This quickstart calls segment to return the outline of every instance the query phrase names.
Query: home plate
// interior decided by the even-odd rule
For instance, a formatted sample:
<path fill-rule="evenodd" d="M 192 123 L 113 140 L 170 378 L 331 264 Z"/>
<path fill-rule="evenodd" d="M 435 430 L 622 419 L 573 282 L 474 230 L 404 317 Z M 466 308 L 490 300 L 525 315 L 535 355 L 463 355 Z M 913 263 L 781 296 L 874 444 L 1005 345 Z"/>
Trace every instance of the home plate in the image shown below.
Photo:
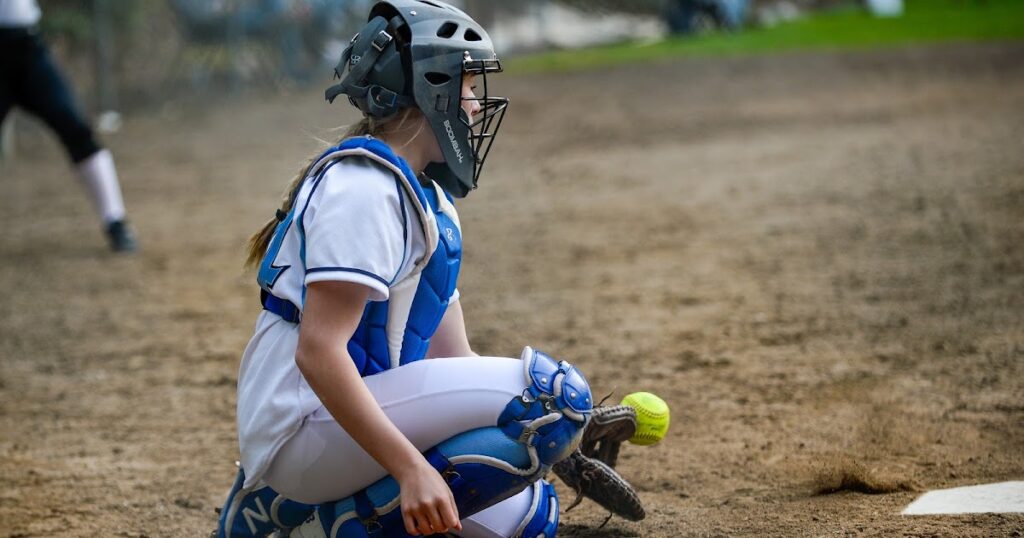
<path fill-rule="evenodd" d="M 950 514 L 981 513 L 1024 513 L 1024 481 L 1012 481 L 999 483 L 930 491 L 921 496 L 908 506 L 901 514 L 905 515 Z"/>

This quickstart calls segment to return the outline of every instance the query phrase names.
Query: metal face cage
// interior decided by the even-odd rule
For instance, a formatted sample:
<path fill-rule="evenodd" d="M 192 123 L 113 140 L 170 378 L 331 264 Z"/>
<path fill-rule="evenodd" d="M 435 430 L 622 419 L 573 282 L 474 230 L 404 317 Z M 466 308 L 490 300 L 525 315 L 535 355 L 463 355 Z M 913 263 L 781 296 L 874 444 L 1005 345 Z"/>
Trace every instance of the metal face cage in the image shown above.
<path fill-rule="evenodd" d="M 476 102 L 480 105 L 480 111 L 471 119 L 464 110 L 460 112 L 460 119 L 468 129 L 469 133 L 470 147 L 474 158 L 473 181 L 474 188 L 477 183 L 484 163 L 488 155 L 500 126 L 509 103 L 509 99 L 505 97 L 490 97 L 487 73 L 500 73 L 503 69 L 499 59 L 488 59 L 474 60 L 467 51 L 463 64 L 463 73 L 477 75 L 483 90 L 481 96 L 471 98 L 461 97 L 461 101 Z"/>

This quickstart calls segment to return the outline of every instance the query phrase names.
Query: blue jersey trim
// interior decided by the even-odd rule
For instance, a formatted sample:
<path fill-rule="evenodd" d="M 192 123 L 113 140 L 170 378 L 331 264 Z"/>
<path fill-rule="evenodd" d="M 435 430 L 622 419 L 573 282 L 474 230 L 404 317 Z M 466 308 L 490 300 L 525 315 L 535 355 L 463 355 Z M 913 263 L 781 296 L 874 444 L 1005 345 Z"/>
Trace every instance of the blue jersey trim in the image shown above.
<path fill-rule="evenodd" d="M 316 190 L 325 176 L 328 170 L 340 161 L 332 161 L 326 165 L 317 175 L 303 207 L 302 211 L 298 215 L 297 229 L 300 237 L 300 259 L 303 266 L 303 270 L 306 270 L 306 236 L 304 222 L 304 217 L 313 196 Z M 304 306 L 306 291 L 306 287 L 302 286 L 302 302 Z"/>
<path fill-rule="evenodd" d="M 400 204 L 400 211 L 402 216 L 403 232 L 403 253 L 401 261 L 394 277 L 388 284 L 389 288 L 400 275 L 408 254 L 408 220 L 404 198 L 405 198 L 401 181 L 398 177 L 395 177 L 396 189 Z"/>
<path fill-rule="evenodd" d="M 343 267 L 319 267 L 306 270 L 307 275 L 314 273 L 327 272 L 349 272 L 359 274 L 370 277 L 386 286 L 390 286 L 389 282 L 385 279 L 371 272 L 357 268 Z"/>

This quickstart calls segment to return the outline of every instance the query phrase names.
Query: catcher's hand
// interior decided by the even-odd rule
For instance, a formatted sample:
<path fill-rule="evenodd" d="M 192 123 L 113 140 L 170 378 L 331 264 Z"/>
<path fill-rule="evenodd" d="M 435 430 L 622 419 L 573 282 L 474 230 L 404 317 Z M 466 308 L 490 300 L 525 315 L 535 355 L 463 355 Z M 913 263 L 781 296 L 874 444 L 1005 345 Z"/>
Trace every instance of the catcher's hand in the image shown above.
<path fill-rule="evenodd" d="M 584 496 L 593 500 L 612 513 L 631 521 L 641 521 L 646 515 L 641 502 L 632 486 L 613 469 L 599 460 L 584 455 L 577 449 L 566 459 L 554 465 L 553 470 L 557 476 L 577 492 L 577 497 L 566 510 L 567 511 L 579 504 Z"/>
<path fill-rule="evenodd" d="M 636 410 L 629 406 L 617 405 L 615 406 L 600 406 L 593 409 L 591 418 L 584 432 L 580 447 L 581 452 L 587 457 L 596 458 L 612 468 L 616 465 L 621 443 L 627 441 L 635 434 L 637 427 Z"/>

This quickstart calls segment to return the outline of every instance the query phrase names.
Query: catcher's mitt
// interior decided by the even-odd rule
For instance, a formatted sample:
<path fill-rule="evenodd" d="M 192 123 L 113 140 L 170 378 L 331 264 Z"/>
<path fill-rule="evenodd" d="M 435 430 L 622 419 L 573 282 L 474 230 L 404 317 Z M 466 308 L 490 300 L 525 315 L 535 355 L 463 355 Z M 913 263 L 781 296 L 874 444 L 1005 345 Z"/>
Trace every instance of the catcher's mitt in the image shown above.
<path fill-rule="evenodd" d="M 635 434 L 637 427 L 636 411 L 633 407 L 621 405 L 614 406 L 598 406 L 593 409 L 591 418 L 584 432 L 580 447 L 581 451 L 585 456 L 598 459 L 613 469 L 616 465 L 621 443 L 627 441 Z"/>
<path fill-rule="evenodd" d="M 641 502 L 632 486 L 627 482 L 613 469 L 599 460 L 584 455 L 577 449 L 566 459 L 554 465 L 553 470 L 558 477 L 577 492 L 577 497 L 566 510 L 567 511 L 579 504 L 584 496 L 593 500 L 612 513 L 631 521 L 641 521 L 646 515 Z"/>

